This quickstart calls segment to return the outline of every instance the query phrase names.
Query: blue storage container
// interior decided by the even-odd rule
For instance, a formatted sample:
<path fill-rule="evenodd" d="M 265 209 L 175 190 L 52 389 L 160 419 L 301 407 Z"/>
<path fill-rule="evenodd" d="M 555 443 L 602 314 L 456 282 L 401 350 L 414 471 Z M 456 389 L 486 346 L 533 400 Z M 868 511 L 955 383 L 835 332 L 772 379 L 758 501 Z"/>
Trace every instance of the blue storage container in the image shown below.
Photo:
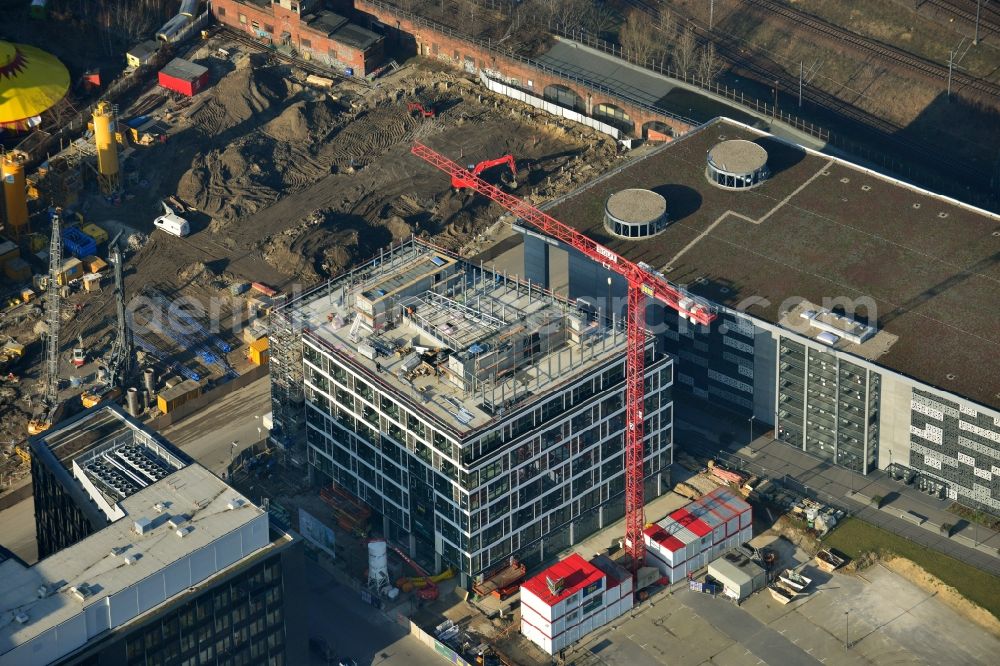
<path fill-rule="evenodd" d="M 88 256 L 95 255 L 97 251 L 97 247 L 95 239 L 82 231 L 78 228 L 72 227 L 65 230 L 62 235 L 64 246 L 68 252 L 80 259 Z"/>

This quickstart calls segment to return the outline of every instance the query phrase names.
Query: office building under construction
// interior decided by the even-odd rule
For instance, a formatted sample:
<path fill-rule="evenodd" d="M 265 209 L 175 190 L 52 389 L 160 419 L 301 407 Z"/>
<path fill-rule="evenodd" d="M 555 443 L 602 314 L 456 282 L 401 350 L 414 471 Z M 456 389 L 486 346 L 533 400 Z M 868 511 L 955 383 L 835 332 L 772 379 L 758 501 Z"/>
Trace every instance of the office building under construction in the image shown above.
<path fill-rule="evenodd" d="M 428 564 L 453 566 L 467 576 L 505 564 L 511 555 L 536 563 L 624 515 L 623 461 L 625 332 L 617 316 L 609 320 L 526 281 L 460 260 L 414 239 L 282 306 L 272 321 L 272 390 L 275 436 L 294 456 L 304 457 L 316 485 L 333 486 L 364 501 L 382 521 L 372 526 Z M 645 431 L 646 497 L 654 497 L 666 489 L 663 477 L 672 459 L 672 358 L 656 351 L 651 336 L 647 343 Z"/>

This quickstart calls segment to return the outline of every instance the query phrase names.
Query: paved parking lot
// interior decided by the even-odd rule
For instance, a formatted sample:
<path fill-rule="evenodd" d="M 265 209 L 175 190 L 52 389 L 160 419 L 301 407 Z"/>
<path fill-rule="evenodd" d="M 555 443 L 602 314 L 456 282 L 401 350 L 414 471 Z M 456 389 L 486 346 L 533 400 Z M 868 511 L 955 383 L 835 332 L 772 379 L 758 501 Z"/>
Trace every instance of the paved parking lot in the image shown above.
<path fill-rule="evenodd" d="M 787 605 L 780 605 L 764 590 L 737 606 L 729 601 L 675 587 L 672 593 L 661 593 L 628 616 L 591 635 L 571 656 L 579 664 L 618 666 L 669 666 L 787 664 L 991 664 L 1000 652 L 1000 639 L 958 615 L 941 601 L 880 564 L 866 570 L 860 575 L 826 574 L 806 564 L 804 574 L 814 579 L 808 594 Z M 850 646 L 845 645 L 849 632 Z"/>

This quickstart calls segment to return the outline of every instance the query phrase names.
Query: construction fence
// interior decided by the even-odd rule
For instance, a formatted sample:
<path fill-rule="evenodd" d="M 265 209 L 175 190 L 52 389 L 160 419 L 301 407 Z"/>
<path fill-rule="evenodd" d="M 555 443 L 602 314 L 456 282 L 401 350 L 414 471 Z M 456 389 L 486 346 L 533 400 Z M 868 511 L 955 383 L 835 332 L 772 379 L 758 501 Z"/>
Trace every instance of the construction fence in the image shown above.
<path fill-rule="evenodd" d="M 423 630 L 409 618 L 397 612 L 396 617 L 397 622 L 403 627 L 408 629 L 411 635 L 415 637 L 440 656 L 453 664 L 460 666 L 473 666 L 460 655 L 452 649 L 439 641 L 433 636 Z"/>
<path fill-rule="evenodd" d="M 480 70 L 479 74 L 482 84 L 492 91 L 520 101 L 549 113 L 590 127 L 611 136 L 616 139 L 620 138 L 622 133 L 619 129 L 595 119 L 526 92 L 493 79 Z"/>

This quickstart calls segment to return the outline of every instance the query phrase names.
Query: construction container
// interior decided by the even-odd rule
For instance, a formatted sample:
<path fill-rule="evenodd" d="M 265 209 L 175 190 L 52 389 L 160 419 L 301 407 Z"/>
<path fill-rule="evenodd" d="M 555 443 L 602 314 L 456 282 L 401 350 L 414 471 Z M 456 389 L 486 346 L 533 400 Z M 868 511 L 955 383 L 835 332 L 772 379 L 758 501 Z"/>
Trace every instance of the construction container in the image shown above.
<path fill-rule="evenodd" d="M 108 268 L 108 264 L 98 256 L 92 255 L 83 258 L 82 261 L 85 269 L 90 273 L 99 273 Z"/>
<path fill-rule="evenodd" d="M 99 291 L 101 287 L 101 275 L 94 273 L 88 273 L 83 276 L 83 285 L 85 291 L 90 292 Z"/>
<path fill-rule="evenodd" d="M 249 357 L 252 363 L 256 365 L 263 365 L 267 363 L 269 359 L 269 339 L 265 336 L 250 344 L 249 349 Z"/>
<path fill-rule="evenodd" d="M 29 302 L 36 298 L 36 293 L 31 287 L 27 287 L 22 290 L 20 295 L 22 302 Z"/>
<path fill-rule="evenodd" d="M 93 238 L 96 244 L 101 245 L 105 243 L 109 240 L 109 235 L 103 228 L 93 223 L 89 223 L 81 226 L 81 231 Z"/>
<path fill-rule="evenodd" d="M 81 277 L 84 273 L 82 262 L 76 258 L 71 258 L 65 261 L 58 275 L 58 285 L 64 285 L 73 280 Z"/>
<path fill-rule="evenodd" d="M 97 245 L 94 239 L 78 228 L 72 227 L 64 230 L 62 235 L 63 243 L 66 250 L 78 258 L 82 258 L 87 256 L 96 254 Z"/>
<path fill-rule="evenodd" d="M 175 385 L 160 392 L 157 397 L 157 404 L 159 409 L 162 413 L 167 414 L 186 402 L 199 396 L 201 392 L 201 384 L 192 380 L 185 380 Z"/>
<path fill-rule="evenodd" d="M 136 68 L 140 66 L 145 65 L 152 61 L 154 57 L 159 50 L 160 46 L 159 42 L 152 40 L 147 40 L 131 48 L 126 54 L 126 58 L 128 66 Z"/>
<path fill-rule="evenodd" d="M 15 258 L 7 261 L 4 266 L 5 275 L 11 280 L 15 282 L 22 282 L 30 280 L 32 275 L 31 269 L 27 262 L 20 258 Z"/>
<path fill-rule="evenodd" d="M 175 58 L 158 73 L 158 83 L 163 87 L 187 96 L 192 96 L 208 86 L 208 68 L 180 58 Z"/>
<path fill-rule="evenodd" d="M 767 584 L 767 573 L 762 567 L 753 562 L 745 555 L 735 549 L 724 553 L 722 557 L 708 563 L 708 573 L 721 583 L 724 588 L 723 594 L 737 601 L 741 601 L 756 592 L 765 588 Z"/>

